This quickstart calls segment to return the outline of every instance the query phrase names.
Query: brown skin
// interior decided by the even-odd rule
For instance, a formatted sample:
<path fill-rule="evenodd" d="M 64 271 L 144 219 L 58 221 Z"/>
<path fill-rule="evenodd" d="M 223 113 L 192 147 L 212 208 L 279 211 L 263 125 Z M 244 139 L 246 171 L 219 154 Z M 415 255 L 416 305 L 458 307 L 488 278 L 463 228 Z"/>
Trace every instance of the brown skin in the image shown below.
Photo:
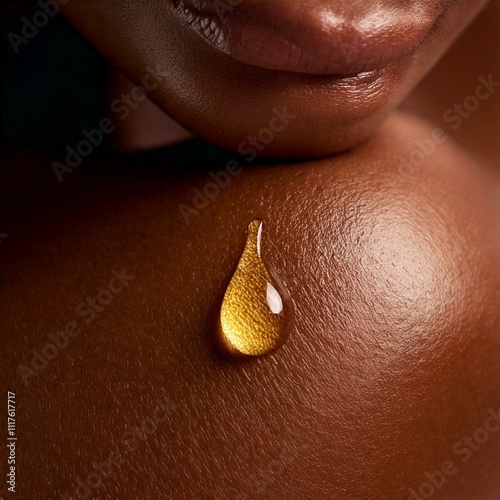
<path fill-rule="evenodd" d="M 72 0 L 62 7 L 63 13 L 112 63 L 137 83 L 142 83 L 148 65 L 169 75 L 161 87 L 151 93 L 152 98 L 171 116 L 196 135 L 228 148 L 236 149 L 244 137 L 255 134 L 270 120 L 273 108 L 285 108 L 302 119 L 293 123 L 266 148 L 266 155 L 311 158 L 342 151 L 370 137 L 383 120 L 405 97 L 439 59 L 457 36 L 488 2 L 484 0 L 470 0 L 423 2 L 442 14 L 438 24 L 407 61 L 386 68 L 379 73 L 340 80 L 331 75 L 323 76 L 268 70 L 241 63 L 217 51 L 192 32 L 178 16 L 171 2 L 132 2 Z M 342 12 L 348 22 L 355 22 L 366 8 L 365 1 L 344 0 L 335 2 L 334 14 Z M 384 1 L 380 4 L 386 8 L 396 5 L 402 14 L 407 8 L 406 2 Z M 322 0 L 306 0 L 310 8 L 331 6 L 333 2 Z M 405 36 L 407 28 L 401 30 L 400 38 Z"/>
<path fill-rule="evenodd" d="M 405 499 L 448 459 L 458 468 L 432 498 L 454 500 L 488 499 L 500 495 L 496 471 L 500 463 L 499 430 L 466 461 L 452 450 L 456 442 L 473 434 L 500 405 L 500 259 L 498 185 L 489 171 L 457 145 L 446 142 L 418 168 L 401 171 L 398 157 L 412 153 L 415 139 L 428 140 L 433 127 L 404 114 L 393 115 L 368 143 L 344 155 L 308 163 L 245 169 L 207 208 L 184 224 L 177 204 L 190 202 L 194 188 L 203 188 L 209 179 L 206 175 L 163 173 L 129 172 L 124 164 L 89 160 L 59 185 L 48 166 L 55 159 L 13 150 L 4 153 L 7 192 L 0 199 L 11 211 L 4 230 L 10 235 L 2 244 L 2 337 L 7 358 L 0 364 L 7 390 L 17 392 L 19 436 L 20 498 L 54 498 L 75 493 L 77 477 L 84 479 L 118 447 L 123 463 L 93 491 L 94 498 L 240 499 L 245 498 L 375 500 Z M 216 349 L 214 324 L 224 291 L 238 260 L 249 220 L 261 216 L 267 223 L 263 239 L 263 254 L 281 277 L 294 302 L 295 322 L 289 341 L 271 357 L 243 362 L 226 358 Z M 29 367 L 33 349 L 41 349 L 51 340 L 47 337 L 74 319 L 83 330 L 38 374 L 23 381 L 17 371 L 20 363 Z M 79 303 L 107 287 L 113 268 L 136 276 L 89 325 L 75 310 Z M 122 441 L 123 434 L 155 414 L 156 398 L 168 396 L 176 407 L 134 452 Z M 477 116 L 498 103 L 497 96 Z"/>
<path fill-rule="evenodd" d="M 473 94 L 478 84 L 478 76 L 494 75 L 496 81 L 500 81 L 500 50 L 498 46 L 498 27 L 500 20 L 500 1 L 496 0 L 490 3 L 488 7 L 457 42 L 451 48 L 432 73 L 421 82 L 416 90 L 407 100 L 406 107 L 413 112 L 432 121 L 438 126 L 443 127 L 451 137 L 462 145 L 481 163 L 497 171 L 500 160 L 500 144 L 497 133 L 500 129 L 500 94 L 498 90 L 480 105 L 479 109 L 462 121 L 461 126 L 454 130 L 449 123 L 444 122 L 442 114 L 455 103 L 462 104 L 465 97 Z"/>
<path fill-rule="evenodd" d="M 459 469 L 434 496 L 441 499 L 491 498 L 500 493 L 494 470 L 500 460 L 497 432 L 465 463 L 453 451 L 454 444 L 483 424 L 490 408 L 500 408 L 500 295 L 500 226 L 491 179 L 451 144 L 444 144 L 429 161 L 409 175 L 398 171 L 396 156 L 409 154 L 414 138 L 428 138 L 430 128 L 405 116 L 394 116 L 370 143 L 344 156 L 315 163 L 244 169 L 208 208 L 184 223 L 177 204 L 190 202 L 193 188 L 204 188 L 207 176 L 180 178 L 174 174 L 126 174 L 121 164 L 111 169 L 89 164 L 49 192 L 44 188 L 30 193 L 30 216 L 20 216 L 4 248 L 4 323 L 14 330 L 4 337 L 9 386 L 19 397 L 18 425 L 25 443 L 19 457 L 24 469 L 21 488 L 41 499 L 74 492 L 77 480 L 93 472 L 92 462 L 106 461 L 117 446 L 123 454 L 123 464 L 93 492 L 100 498 L 257 498 L 296 499 L 400 499 L 426 480 L 423 473 L 437 471 L 445 460 L 453 459 Z M 276 270 L 294 300 L 295 322 L 289 341 L 272 356 L 244 362 L 224 358 L 215 347 L 215 319 L 222 297 L 244 243 L 246 225 L 257 215 L 268 221 L 263 238 L 264 257 Z M 50 333 L 59 331 L 73 319 L 83 330 L 47 367 L 23 383 L 16 369 L 31 362 L 31 350 L 45 347 Z M 113 268 L 136 277 L 90 325 L 74 311 L 78 304 L 107 286 Z M 156 398 L 168 396 L 177 408 L 133 453 L 120 441 L 124 432 L 153 415 Z M 252 476 L 269 476 L 262 487 Z"/>

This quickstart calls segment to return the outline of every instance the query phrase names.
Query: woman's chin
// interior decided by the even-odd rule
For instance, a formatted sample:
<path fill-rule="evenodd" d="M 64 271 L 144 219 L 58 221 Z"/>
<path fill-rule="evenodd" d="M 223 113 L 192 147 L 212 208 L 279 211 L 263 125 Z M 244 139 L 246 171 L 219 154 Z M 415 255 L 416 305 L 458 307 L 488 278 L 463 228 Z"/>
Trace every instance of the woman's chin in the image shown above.
<path fill-rule="evenodd" d="M 306 77 L 289 74 L 286 85 L 281 82 L 261 79 L 251 81 L 254 93 L 235 92 L 229 80 L 221 86 L 207 78 L 206 88 L 209 92 L 203 96 L 190 93 L 188 100 L 195 103 L 204 100 L 202 107 L 194 109 L 188 102 L 173 96 L 170 88 L 160 88 L 151 95 L 158 105 L 179 123 L 196 136 L 219 146 L 250 157 L 285 158 L 301 159 L 326 157 L 346 151 L 364 142 L 374 135 L 385 119 L 398 104 L 400 96 L 386 71 L 383 75 L 363 76 L 363 81 L 352 79 L 342 85 L 334 85 L 325 77 Z M 308 82 L 310 78 L 316 80 L 313 88 Z"/>
<path fill-rule="evenodd" d="M 250 163 L 256 158 L 283 159 L 310 159 L 327 157 L 345 152 L 366 141 L 375 133 L 378 124 L 375 120 L 357 125 L 345 127 L 333 124 L 326 130 L 320 132 L 315 130 L 312 123 L 308 126 L 307 121 L 287 110 L 290 116 L 294 116 L 295 124 L 290 124 L 286 131 L 275 131 L 269 122 L 255 128 L 255 133 L 240 134 L 229 131 L 218 133 L 210 128 L 197 127 L 194 133 L 198 137 L 219 147 L 239 153 Z M 282 113 L 284 108 L 280 109 L 276 108 L 269 116 L 273 117 Z M 377 118 L 377 122 L 382 120 Z"/>

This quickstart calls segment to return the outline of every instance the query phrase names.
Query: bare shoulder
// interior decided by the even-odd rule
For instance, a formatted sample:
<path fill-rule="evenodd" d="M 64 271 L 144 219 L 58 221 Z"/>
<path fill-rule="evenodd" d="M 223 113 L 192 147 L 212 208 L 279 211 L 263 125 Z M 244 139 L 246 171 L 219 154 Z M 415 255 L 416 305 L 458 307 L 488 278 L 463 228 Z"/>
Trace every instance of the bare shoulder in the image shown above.
<path fill-rule="evenodd" d="M 365 499 L 424 498 L 432 488 L 434 498 L 484 498 L 500 493 L 491 470 L 499 466 L 500 348 L 500 262 L 498 188 L 484 169 L 435 129 L 407 115 L 394 115 L 373 140 L 348 153 L 332 158 L 295 164 L 264 166 L 228 163 L 196 175 L 180 174 L 168 168 L 130 171 L 119 165 L 83 165 L 62 183 L 22 193 L 25 207 L 12 215 L 2 247 L 3 342 L 11 356 L 3 364 L 4 380 L 24 401 L 18 417 L 30 455 L 41 458 L 23 463 L 25 487 L 46 496 L 145 498 L 322 498 Z M 214 344 L 214 327 L 224 291 L 242 252 L 248 223 L 263 218 L 262 257 L 275 269 L 293 301 L 294 325 L 287 343 L 271 356 L 238 363 L 220 356 Z"/>

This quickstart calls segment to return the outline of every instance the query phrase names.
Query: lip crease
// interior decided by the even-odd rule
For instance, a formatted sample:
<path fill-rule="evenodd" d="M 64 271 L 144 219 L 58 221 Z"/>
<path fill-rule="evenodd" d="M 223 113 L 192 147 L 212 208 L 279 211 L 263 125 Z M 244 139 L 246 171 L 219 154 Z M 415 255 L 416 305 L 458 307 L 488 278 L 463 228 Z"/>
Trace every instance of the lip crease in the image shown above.
<path fill-rule="evenodd" d="M 427 2 L 422 2 L 419 6 L 405 10 L 384 9 L 379 6 L 369 6 L 358 16 L 342 16 L 334 11 L 334 3 L 330 9 L 308 7 L 303 3 L 292 4 L 289 0 L 242 0 L 230 9 L 222 10 L 217 3 L 209 0 L 179 0 L 176 7 L 179 14 L 193 30 L 215 48 L 236 60 L 255 66 L 268 69 L 309 74 L 347 76 L 379 70 L 397 62 L 409 55 L 426 37 L 437 20 L 436 3 L 429 8 Z"/>

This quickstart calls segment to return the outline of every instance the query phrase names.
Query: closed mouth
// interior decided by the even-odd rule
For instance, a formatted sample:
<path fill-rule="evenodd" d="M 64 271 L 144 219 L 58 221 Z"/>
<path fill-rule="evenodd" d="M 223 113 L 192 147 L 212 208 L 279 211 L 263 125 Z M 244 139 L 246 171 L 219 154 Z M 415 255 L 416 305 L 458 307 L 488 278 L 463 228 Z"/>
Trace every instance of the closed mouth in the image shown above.
<path fill-rule="evenodd" d="M 435 6 L 431 9 L 410 9 L 406 12 L 385 10 L 378 8 L 366 9 L 359 18 L 347 18 L 325 8 L 306 9 L 302 3 L 292 4 L 286 0 L 261 1 L 242 0 L 234 7 L 223 9 L 215 2 L 207 0 L 179 0 L 175 9 L 191 29 L 217 50 L 238 61 L 254 66 L 267 69 L 317 75 L 349 76 L 380 70 L 409 56 L 431 31 L 438 17 Z"/>

